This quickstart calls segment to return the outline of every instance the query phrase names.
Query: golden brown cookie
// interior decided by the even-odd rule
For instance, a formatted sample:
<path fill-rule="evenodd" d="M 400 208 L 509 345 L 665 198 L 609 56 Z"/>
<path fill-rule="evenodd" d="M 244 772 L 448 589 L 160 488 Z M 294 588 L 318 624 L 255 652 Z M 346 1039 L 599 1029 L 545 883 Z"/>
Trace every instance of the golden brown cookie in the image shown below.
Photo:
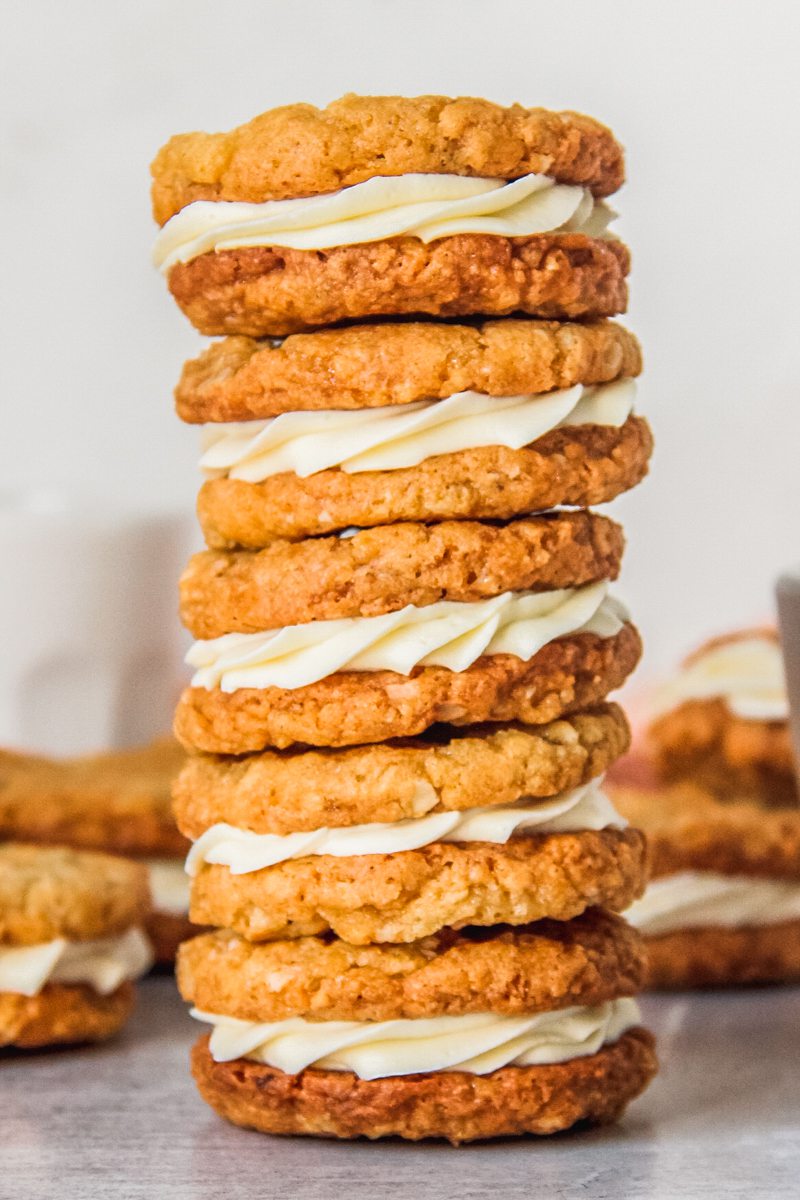
<path fill-rule="evenodd" d="M 495 804 L 510 804 L 524 796 L 547 797 L 575 787 L 602 773 L 629 744 L 629 730 L 622 710 L 612 703 L 540 726 L 470 727 L 462 732 L 443 725 L 416 739 L 320 751 L 270 751 L 238 758 L 203 755 L 190 756 L 173 788 L 176 817 L 186 836 L 196 840 L 209 826 L 222 821 L 258 833 L 282 834 L 370 822 L 393 822 L 443 811 L 459 811 Z"/>
<path fill-rule="evenodd" d="M 188 847 L 174 824 L 170 804 L 170 784 L 186 755 L 171 738 L 162 738 L 145 747 L 69 759 L 54 759 L 0 750 L 0 838 L 73 846 L 78 849 L 101 850 L 134 855 L 184 855 Z"/>
<path fill-rule="evenodd" d="M 652 989 L 686 989 L 735 985 L 800 982 L 800 919 L 776 924 L 734 928 L 714 927 L 684 929 L 646 938 L 648 963 L 647 986 Z"/>
<path fill-rule="evenodd" d="M 309 1069 L 293 1077 L 273 1068 L 242 1059 L 216 1064 L 210 1056 L 207 1036 L 201 1037 L 192 1051 L 192 1069 L 199 1091 L 208 1104 L 232 1123 L 272 1134 L 301 1134 L 344 1138 L 398 1136 L 408 1139 L 446 1138 L 453 1143 L 525 1133 L 552 1134 L 582 1121 L 603 1124 L 617 1120 L 631 1101 L 646 1088 L 657 1068 L 653 1037 L 648 1031 L 636 1027 L 594 1055 L 555 1065 L 503 1068 L 485 1076 L 456 1072 L 439 1072 L 366 1081 L 350 1073 Z"/>
<path fill-rule="evenodd" d="M 439 317 L 498 316 L 519 313 L 551 319 L 602 318 L 625 312 L 630 255 L 623 243 L 576 233 L 547 233 L 521 239 L 482 234 L 458 234 L 428 244 L 411 236 L 314 252 L 285 247 L 250 247 L 206 253 L 171 268 L 168 275 L 169 289 L 181 309 L 200 332 L 209 335 L 281 336 L 347 320 L 360 321 L 376 317 L 411 314 Z"/>
<path fill-rule="evenodd" d="M 545 921 L 530 926 L 444 931 L 410 944 L 354 946 L 341 941 L 311 937 L 255 944 L 223 929 L 190 940 L 180 950 L 177 981 L 184 999 L 204 1011 L 263 1023 L 295 1017 L 325 1021 L 378 1021 L 486 1012 L 517 1015 L 574 1006 L 593 1006 L 641 990 L 646 961 L 641 936 L 620 918 L 595 908 L 568 922 Z"/>
<path fill-rule="evenodd" d="M 759 799 L 763 804 L 778 807 L 797 803 L 797 787 L 788 722 L 744 719 L 736 716 L 722 699 L 689 700 L 654 721 L 648 732 L 658 774 L 667 783 L 683 780 L 690 780 L 714 793 L 722 800 L 732 796 L 748 796 Z"/>
<path fill-rule="evenodd" d="M 305 478 L 286 472 L 255 484 L 223 477 L 205 482 L 198 496 L 198 516 L 208 545 L 215 548 L 261 548 L 277 538 L 298 539 L 353 527 L 369 527 L 404 521 L 432 522 L 453 519 L 507 519 L 563 505 L 585 507 L 606 502 L 640 482 L 646 476 L 653 440 L 647 421 L 633 415 L 620 427 L 590 425 L 559 428 L 518 451 L 495 445 L 432 457 L 411 468 L 350 474 L 339 469 L 324 470 Z"/>
<path fill-rule="evenodd" d="M 195 638 L 210 639 L 232 632 L 251 633 L 318 620 L 376 616 L 412 605 L 421 607 L 443 600 L 472 603 L 511 591 L 549 591 L 618 578 L 624 543 L 622 528 L 606 517 L 583 511 L 532 516 L 503 526 L 477 522 L 407 523 L 363 530 L 348 538 L 328 537 L 293 542 L 277 541 L 257 553 L 206 551 L 192 557 L 180 584 L 180 615 L 185 626 Z"/>
<path fill-rule="evenodd" d="M 103 854 L 57 847 L 42 847 L 17 843 L 0 844 L 0 944 L 20 946 L 47 942 L 60 937 L 70 940 L 92 940 L 121 933 L 132 926 L 141 924 L 151 908 L 146 868 L 131 861 Z"/>
<path fill-rule="evenodd" d="M 646 833 L 650 848 L 653 878 L 681 871 L 710 871 L 722 874 L 792 880 L 800 880 L 800 808 L 767 811 L 753 802 L 743 801 L 722 804 L 698 787 L 686 786 L 648 791 L 615 787 L 609 789 L 616 807 L 630 821 Z"/>
<path fill-rule="evenodd" d="M 438 173 L 509 179 L 532 173 L 547 174 L 563 183 L 584 185 L 601 198 L 620 188 L 624 178 L 623 151 L 607 127 L 582 114 L 513 105 L 506 108 L 479 98 L 364 96 L 347 94 L 321 110 L 309 104 L 295 104 L 273 109 L 226 133 L 190 133 L 173 136 L 152 163 L 154 217 L 159 224 L 195 200 L 259 202 L 319 194 L 353 185 L 377 175 L 394 176 L 412 173 Z"/>
<path fill-rule="evenodd" d="M 465 390 L 496 396 L 539 394 L 580 384 L 602 384 L 641 373 L 641 350 L 635 337 L 621 325 L 608 321 L 584 324 L 512 319 L 467 325 L 420 322 L 369 324 L 292 335 L 278 343 L 234 336 L 210 345 L 198 358 L 185 363 L 175 394 L 178 414 L 187 423 L 234 422 L 266 418 L 293 411 L 364 409 L 444 398 Z"/>
<path fill-rule="evenodd" d="M 523 924 L 546 918 L 568 921 L 594 905 L 621 912 L 643 891 L 646 874 L 644 837 L 638 830 L 610 828 L 577 832 L 515 836 L 505 843 L 434 843 L 412 851 L 348 857 L 308 856 L 246 874 L 233 875 L 227 867 L 204 864 L 192 881 L 191 918 L 198 923 L 230 928 L 253 942 L 330 932 L 358 946 L 371 942 L 411 942 L 449 926 Z"/>
<path fill-rule="evenodd" d="M 33 1049 L 51 1045 L 101 1041 L 112 1037 L 128 1019 L 134 1005 L 134 986 L 127 981 L 107 996 L 101 995 L 90 987 L 82 985 L 48 984 L 35 996 L 0 991 L 0 1047 L 12 1046 L 19 1049 Z"/>
<path fill-rule="evenodd" d="M 628 622 L 616 635 L 604 638 L 586 632 L 551 641 L 527 662 L 507 654 L 482 657 L 461 673 L 438 667 L 418 667 L 408 676 L 386 671 L 337 673 L 298 689 L 241 689 L 231 693 L 197 687 L 186 688 L 181 697 L 175 716 L 175 734 L 186 748 L 219 754 L 240 754 L 301 744 L 313 746 L 346 746 L 414 736 L 438 722 L 454 725 L 517 721 L 536 726 L 599 703 L 628 677 L 641 655 L 641 641 L 635 626 Z"/>
<path fill-rule="evenodd" d="M 152 947 L 155 963 L 160 967 L 170 967 L 175 961 L 180 944 L 198 934 L 200 928 L 188 920 L 188 916 L 156 910 L 148 918 L 145 923 L 146 932 Z"/>

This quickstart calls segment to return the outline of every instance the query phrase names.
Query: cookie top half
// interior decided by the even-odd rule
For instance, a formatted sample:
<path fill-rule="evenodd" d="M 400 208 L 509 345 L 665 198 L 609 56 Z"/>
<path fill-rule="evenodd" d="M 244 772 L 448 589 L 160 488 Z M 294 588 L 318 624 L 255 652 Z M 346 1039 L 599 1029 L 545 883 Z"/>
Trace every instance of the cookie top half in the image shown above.
<path fill-rule="evenodd" d="M 600 198 L 616 191 L 624 180 L 623 150 L 608 129 L 592 118 L 574 112 L 557 112 L 514 105 L 505 107 L 477 98 L 367 96 L 347 95 L 322 109 L 303 103 L 273 109 L 226 133 L 188 133 L 171 137 L 152 163 L 154 216 L 161 225 L 187 204 L 198 200 L 259 202 L 316 195 L 360 183 L 374 176 L 443 173 L 479 177 L 514 179 L 532 173 L 545 174 L 563 183 L 584 186 Z"/>
<path fill-rule="evenodd" d="M 179 856 L 185 852 L 186 844 L 178 832 L 171 811 L 170 786 L 186 755 L 172 738 L 164 738 L 142 747 L 68 759 L 55 759 L 0 750 L 0 837 L 128 854 Z"/>
<path fill-rule="evenodd" d="M 608 788 L 618 812 L 646 833 L 652 860 L 652 874 L 657 877 L 680 871 L 710 871 L 730 875 L 748 875 L 800 881 L 800 808 L 790 808 L 765 810 L 762 806 L 745 800 L 722 803 L 697 786 L 687 783 L 653 790 L 616 787 Z"/>
<path fill-rule="evenodd" d="M 0 844 L 0 945 L 11 946 L 33 945 L 63 938 L 73 941 L 91 940 L 116 935 L 141 922 L 149 913 L 150 901 L 146 869 L 139 864 L 109 855 L 78 851 L 62 847 L 42 847 L 21 843 Z"/>

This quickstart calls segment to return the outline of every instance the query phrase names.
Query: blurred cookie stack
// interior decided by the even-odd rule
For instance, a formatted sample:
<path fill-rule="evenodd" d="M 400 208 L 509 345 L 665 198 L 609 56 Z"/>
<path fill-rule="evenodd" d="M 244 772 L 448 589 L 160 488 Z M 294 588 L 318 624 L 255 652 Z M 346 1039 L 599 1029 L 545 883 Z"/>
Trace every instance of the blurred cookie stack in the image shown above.
<path fill-rule="evenodd" d="M 600 774 L 629 743 L 624 714 L 605 698 L 633 669 L 641 651 L 637 630 L 607 588 L 619 570 L 623 541 L 618 525 L 586 510 L 636 484 L 645 473 L 652 443 L 646 423 L 631 410 L 641 357 L 634 337 L 605 318 L 625 309 L 628 251 L 605 232 L 612 214 L 602 200 L 623 182 L 622 153 L 610 132 L 587 117 L 469 100 L 346 97 L 323 111 L 302 104 L 266 113 L 228 134 L 175 136 L 153 164 L 158 263 L 177 302 L 201 333 L 228 336 L 185 367 L 176 395 L 181 418 L 204 427 L 200 520 L 209 549 L 192 559 L 181 583 L 181 616 L 197 641 L 189 656 L 197 674 L 179 703 L 175 730 L 191 756 L 174 789 L 178 826 L 191 839 L 192 919 L 219 928 L 183 946 L 179 985 L 213 1033 L 197 1042 L 192 1066 L 203 1097 L 231 1121 L 268 1132 L 470 1139 L 503 1134 L 556 1132 L 582 1120 L 613 1121 L 655 1072 L 654 1049 L 631 998 L 644 977 L 640 937 L 617 916 L 644 887 L 644 839 L 618 816 L 600 788 Z"/>

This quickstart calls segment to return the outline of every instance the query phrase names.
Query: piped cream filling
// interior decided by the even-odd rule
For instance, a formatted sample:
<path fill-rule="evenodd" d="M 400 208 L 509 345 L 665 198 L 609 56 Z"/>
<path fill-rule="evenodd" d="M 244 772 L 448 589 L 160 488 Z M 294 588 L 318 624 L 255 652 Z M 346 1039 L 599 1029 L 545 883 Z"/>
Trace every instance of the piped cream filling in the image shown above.
<path fill-rule="evenodd" d="M 684 929 L 711 927 L 733 928 L 766 926 L 800 918 L 800 882 L 787 880 L 718 874 L 714 872 L 689 870 L 656 879 L 649 884 L 644 894 L 624 914 L 627 920 L 645 934 L 654 936 Z"/>
<path fill-rule="evenodd" d="M 506 843 L 514 834 L 533 833 L 541 834 L 625 826 L 625 822 L 601 789 L 601 780 L 596 780 L 547 800 L 522 799 L 511 804 L 432 814 L 391 823 L 370 823 L 280 835 L 258 834 L 223 823 L 214 824 L 199 837 L 190 850 L 186 864 L 187 873 L 194 876 L 204 863 L 225 865 L 234 876 L 257 871 L 284 861 L 308 856 L 329 855 L 338 857 L 400 853 L 438 842 L 477 842 Z"/>
<path fill-rule="evenodd" d="M 271 1023 L 257 1023 L 192 1009 L 192 1016 L 213 1026 L 209 1045 L 213 1059 L 220 1063 L 244 1057 L 294 1075 L 309 1067 L 337 1071 L 351 1071 L 364 1080 L 455 1070 L 484 1075 L 506 1066 L 528 1066 L 558 1063 L 593 1055 L 640 1022 L 640 1013 L 633 999 L 621 998 L 593 1007 L 576 1007 L 518 1017 L 491 1013 L 371 1022 L 340 1021 L 312 1022 L 297 1017 Z"/>
<path fill-rule="evenodd" d="M 132 927 L 120 936 L 84 941 L 70 941 L 60 938 L 44 943 L 26 946 L 0 946 L 0 992 L 12 992 L 35 997 L 47 983 L 85 984 L 101 995 L 108 995 L 126 981 L 136 979 L 145 973 L 153 963 L 152 949 L 143 931 Z"/>
<path fill-rule="evenodd" d="M 685 702 L 693 700 L 722 699 L 734 715 L 745 720 L 764 721 L 786 721 L 789 715 L 781 646 L 772 639 L 754 636 L 722 644 L 701 655 L 657 691 L 652 706 L 654 715 L 658 716 Z"/>
<path fill-rule="evenodd" d="M 348 473 L 396 470 L 415 466 L 434 456 L 490 446 L 520 449 L 559 427 L 593 425 L 621 427 L 634 409 L 636 381 L 627 378 L 595 387 L 581 385 L 545 394 L 496 397 L 470 391 L 454 394 L 444 399 L 353 411 L 340 410 L 291 412 L 266 420 L 208 424 L 203 428 L 201 468 L 207 478 L 227 477 L 254 483 L 287 471 L 304 478 L 334 466 Z"/>
<path fill-rule="evenodd" d="M 154 911 L 178 916 L 188 914 L 189 904 L 189 887 L 182 860 L 178 858 L 150 858 L 143 860 L 148 869 L 151 893 Z"/>
<path fill-rule="evenodd" d="M 510 654 L 526 662 L 552 640 L 575 633 L 593 633 L 604 638 L 616 635 L 629 618 L 625 606 L 608 594 L 606 581 L 581 587 L 543 592 L 509 592 L 485 601 L 473 603 L 442 601 L 423 607 L 410 606 L 379 616 L 316 621 L 260 633 L 235 633 L 194 643 L 185 660 L 195 669 L 192 686 L 232 692 L 242 688 L 300 688 L 340 671 L 393 671 L 407 676 L 417 665 L 443 666 L 454 672 L 464 671 L 482 655 Z"/>
<path fill-rule="evenodd" d="M 408 174 L 395 177 L 378 176 L 332 193 L 303 198 L 265 201 L 258 203 L 201 200 L 190 203 L 166 222 L 155 240 L 153 263 L 165 272 L 204 253 L 258 246 L 278 246 L 301 250 L 319 250 L 346 245 L 363 244 L 400 236 L 415 237 L 426 243 L 459 234 L 485 234 L 507 237 L 524 237 L 553 231 L 578 232 L 601 238 L 616 214 L 605 203 L 595 201 L 589 189 L 558 183 L 548 176 L 531 174 L 512 181 L 445 174 Z"/>

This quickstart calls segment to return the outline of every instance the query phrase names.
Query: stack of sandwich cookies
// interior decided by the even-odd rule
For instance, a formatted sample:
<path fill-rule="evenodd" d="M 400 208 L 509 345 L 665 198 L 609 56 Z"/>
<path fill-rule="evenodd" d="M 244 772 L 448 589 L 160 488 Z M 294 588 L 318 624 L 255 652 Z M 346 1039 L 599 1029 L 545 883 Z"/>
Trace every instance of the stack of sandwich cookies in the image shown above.
<path fill-rule="evenodd" d="M 749 797 L 768 807 L 797 804 L 797 786 L 789 726 L 789 713 L 781 648 L 775 629 L 752 629 L 713 639 L 688 657 L 678 675 L 662 687 L 655 699 L 655 716 L 648 732 L 657 775 L 666 783 L 692 781 L 721 799 Z"/>
<path fill-rule="evenodd" d="M 174 138 L 154 162 L 154 212 L 164 225 L 156 253 L 179 303 L 202 332 L 232 334 L 185 368 L 176 396 L 181 417 L 204 426 L 199 514 L 209 549 L 191 560 L 181 584 L 181 616 L 197 640 L 188 658 L 196 672 L 177 709 L 176 734 L 192 753 L 175 786 L 176 817 L 191 847 L 192 918 L 221 929 L 181 950 L 180 987 L 214 1031 L 195 1048 L 194 1071 L 204 1097 L 230 1120 L 270 1132 L 468 1138 L 563 1129 L 581 1119 L 614 1120 L 651 1077 L 656 1061 L 631 999 L 642 976 L 639 938 L 608 911 L 625 909 L 644 888 L 644 843 L 603 796 L 599 777 L 629 741 L 623 714 L 605 698 L 633 669 L 641 651 L 637 630 L 608 587 L 619 571 L 623 536 L 614 522 L 584 510 L 635 485 L 647 471 L 651 434 L 632 408 L 640 355 L 635 338 L 602 318 L 624 307 L 627 251 L 607 235 L 604 197 L 622 182 L 622 154 L 608 131 L 587 118 L 466 101 L 347 98 L 321 113 L 304 105 L 267 114 L 229 135 Z M 448 325 L 434 320 L 365 324 L 371 316 L 492 317 L 515 311 L 529 316 Z M 348 328 L 313 329 L 348 318 Z"/>
<path fill-rule="evenodd" d="M 98 850 L 133 858 L 147 869 L 153 905 L 145 923 L 157 963 L 166 966 L 173 962 L 179 942 L 198 931 L 188 921 L 189 894 L 183 865 L 189 844 L 176 827 L 171 808 L 170 786 L 186 755 L 172 738 L 163 738 L 143 747 L 69 759 L 54 759 L 0 750 L 0 838 L 86 850 Z"/>
<path fill-rule="evenodd" d="M 626 789 L 613 792 L 615 803 L 621 812 L 646 831 L 651 851 L 653 877 L 644 895 L 625 913 L 627 919 L 646 936 L 649 962 L 648 982 L 654 989 L 787 982 L 800 979 L 800 809 L 765 810 L 758 804 L 730 799 L 724 804 L 695 787 L 684 785 L 656 792 Z"/>
<path fill-rule="evenodd" d="M 152 955 L 143 926 L 151 908 L 145 868 L 108 855 L 11 843 L 0 846 L 0 1045 L 26 1049 L 58 1044 L 104 1040 L 118 1031 L 130 1014 L 134 999 L 133 981 L 151 967 Z"/>

